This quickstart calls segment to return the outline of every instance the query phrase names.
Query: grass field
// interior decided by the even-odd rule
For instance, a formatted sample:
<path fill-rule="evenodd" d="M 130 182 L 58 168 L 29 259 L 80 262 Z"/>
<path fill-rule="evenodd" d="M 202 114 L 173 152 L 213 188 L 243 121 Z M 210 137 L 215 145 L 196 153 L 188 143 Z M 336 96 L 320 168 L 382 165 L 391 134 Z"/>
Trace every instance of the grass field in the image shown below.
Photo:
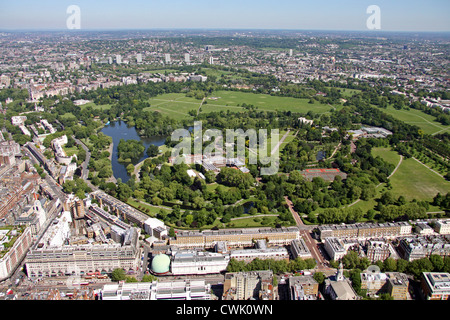
<path fill-rule="evenodd" d="M 259 109 L 257 110 L 272 111 L 278 110 L 281 111 L 288 111 L 305 113 L 309 111 L 312 111 L 319 114 L 329 112 L 331 108 L 329 105 L 321 104 L 317 102 L 314 104 L 309 104 L 309 99 L 301 99 L 290 97 L 285 97 L 273 96 L 265 94 L 258 94 L 236 91 L 216 91 L 211 94 L 212 97 L 218 97 L 218 99 L 214 101 L 208 101 L 208 106 L 240 106 L 244 103 L 253 105 Z"/>
<path fill-rule="evenodd" d="M 386 191 L 390 191 L 396 199 L 402 194 L 408 202 L 413 199 L 431 201 L 434 196 L 439 192 L 443 194 L 450 192 L 450 183 L 413 159 L 403 159 L 398 169 L 390 179 L 392 190 L 387 188 L 386 184 L 382 184 L 376 188 L 376 196 L 372 199 L 368 201 L 360 201 L 351 207 L 362 209 L 365 213 L 368 209 L 373 209 L 377 203 L 376 200 Z M 372 148 L 372 155 L 381 157 L 388 162 L 397 165 L 400 159 L 399 153 L 388 148 Z M 440 211 L 438 207 L 430 206 L 429 211 Z"/>
<path fill-rule="evenodd" d="M 372 151 L 372 156 L 374 157 L 379 156 L 385 160 L 386 161 L 394 165 L 397 165 L 400 159 L 400 158 L 399 154 L 395 151 L 394 151 L 389 148 L 373 148 Z"/>
<path fill-rule="evenodd" d="M 415 160 L 411 158 L 409 159 L 404 159 L 397 172 L 390 178 L 391 184 L 393 187 L 392 192 L 395 197 L 402 195 L 408 200 L 416 199 L 419 200 L 430 200 L 438 193 L 445 194 L 450 191 L 450 182 L 435 173 Z"/>
<path fill-rule="evenodd" d="M 93 102 L 91 102 L 80 106 L 81 110 L 82 110 L 88 107 L 92 107 L 92 109 L 96 110 L 98 109 L 103 111 L 108 110 L 112 107 L 111 106 L 110 104 L 102 105 L 98 105 Z"/>
<path fill-rule="evenodd" d="M 418 126 L 420 128 L 427 134 L 445 133 L 444 132 L 450 133 L 450 126 L 445 126 L 440 123 L 436 121 L 434 117 L 423 112 L 419 110 L 414 109 L 406 110 L 397 110 L 390 105 L 387 109 L 382 109 L 383 112 L 385 112 L 402 121 L 409 124 Z"/>
<path fill-rule="evenodd" d="M 422 200 L 431 200 L 439 191 L 442 195 L 450 191 L 450 182 L 449 182 L 415 160 L 411 158 L 409 159 L 404 159 L 396 172 L 390 179 L 391 184 L 393 188 L 391 191 L 395 197 L 402 195 L 409 201 L 413 199 Z M 397 164 L 400 158 L 397 152 L 393 151 L 388 148 L 373 148 L 372 153 L 374 156 L 378 155 L 387 161 L 395 165 Z"/>
<path fill-rule="evenodd" d="M 172 93 L 168 94 L 165 94 L 149 99 L 149 102 L 152 106 L 143 110 L 146 111 L 157 111 L 164 115 L 169 116 L 178 120 L 187 119 L 192 119 L 194 118 L 187 113 L 192 110 L 198 110 L 201 103 L 201 101 L 194 98 L 187 97 L 182 93 Z"/>
<path fill-rule="evenodd" d="M 238 111 L 243 110 L 242 105 L 244 103 L 253 105 L 264 111 L 288 111 L 304 113 L 311 111 L 320 114 L 329 112 L 332 107 L 317 102 L 314 104 L 309 104 L 309 99 L 300 99 L 289 97 L 282 97 L 272 96 L 265 94 L 258 94 L 235 91 L 218 91 L 213 93 L 206 100 L 207 103 L 201 106 L 201 112 L 206 113 L 224 111 Z M 143 109 L 146 111 L 156 111 L 179 120 L 182 119 L 192 119 L 193 117 L 189 115 L 189 111 L 193 110 L 197 111 L 200 107 L 201 101 L 191 97 L 187 97 L 182 93 L 169 93 L 160 95 L 149 100 L 151 107 Z M 218 99 L 209 99 L 214 97 Z"/>

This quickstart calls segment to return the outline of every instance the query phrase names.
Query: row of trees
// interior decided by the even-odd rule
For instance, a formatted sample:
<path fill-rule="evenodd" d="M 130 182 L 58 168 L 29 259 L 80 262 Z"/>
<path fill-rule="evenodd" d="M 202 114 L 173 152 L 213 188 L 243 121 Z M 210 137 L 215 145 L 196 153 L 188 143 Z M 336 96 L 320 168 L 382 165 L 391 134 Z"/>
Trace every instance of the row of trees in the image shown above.
<path fill-rule="evenodd" d="M 309 269 L 313 269 L 316 265 L 315 260 L 311 258 L 307 259 L 298 258 L 288 261 L 284 260 L 264 259 L 255 258 L 249 263 L 231 258 L 227 267 L 226 271 L 229 272 L 254 271 L 263 270 L 272 270 L 275 274 L 289 272 L 295 272 L 301 270 Z"/>

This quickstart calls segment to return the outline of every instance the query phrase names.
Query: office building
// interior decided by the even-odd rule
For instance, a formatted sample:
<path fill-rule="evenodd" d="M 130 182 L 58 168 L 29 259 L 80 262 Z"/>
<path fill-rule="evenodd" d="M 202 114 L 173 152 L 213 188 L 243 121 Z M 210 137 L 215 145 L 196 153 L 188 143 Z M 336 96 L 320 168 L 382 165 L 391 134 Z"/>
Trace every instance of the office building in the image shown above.
<path fill-rule="evenodd" d="M 175 280 L 177 281 L 138 283 L 124 283 L 105 285 L 101 291 L 100 294 L 102 300 L 211 300 L 210 289 L 210 285 L 206 284 L 204 280 Z"/>
<path fill-rule="evenodd" d="M 189 250 L 181 250 L 173 252 L 171 264 L 171 273 L 175 275 L 196 274 L 194 275 L 219 273 L 226 270 L 228 264 L 230 259 L 230 255 L 203 251 Z"/>
<path fill-rule="evenodd" d="M 406 300 L 410 299 L 409 292 L 409 280 L 404 273 L 392 272 L 388 272 L 387 275 L 388 276 L 387 281 L 387 285 L 386 289 L 388 294 L 389 294 L 396 300 Z"/>
<path fill-rule="evenodd" d="M 334 237 L 329 237 L 324 240 L 324 247 L 326 251 L 330 258 L 331 259 L 336 261 L 342 258 L 347 252 L 347 250 L 345 249 L 343 244 L 338 238 Z"/>
<path fill-rule="evenodd" d="M 71 225 L 73 222 L 70 212 L 65 211 L 52 223 L 37 245 L 31 248 L 26 260 L 26 266 L 29 278 L 34 278 L 42 276 L 73 275 L 81 275 L 91 272 L 100 272 L 104 274 L 110 273 L 117 268 L 121 268 L 128 272 L 129 271 L 136 272 L 139 266 L 140 260 L 140 251 L 139 242 L 140 229 L 136 228 L 128 228 L 120 242 L 116 242 L 111 239 L 107 239 L 99 229 L 94 230 L 97 238 L 93 241 L 86 238 L 87 241 L 82 241 L 76 240 L 75 244 L 71 243 L 74 239 L 71 235 Z"/>
<path fill-rule="evenodd" d="M 151 240 L 158 240 L 165 239 L 168 235 L 167 227 L 165 225 L 163 221 L 153 218 L 148 218 L 144 223 L 144 228 L 145 232 L 151 236 Z"/>

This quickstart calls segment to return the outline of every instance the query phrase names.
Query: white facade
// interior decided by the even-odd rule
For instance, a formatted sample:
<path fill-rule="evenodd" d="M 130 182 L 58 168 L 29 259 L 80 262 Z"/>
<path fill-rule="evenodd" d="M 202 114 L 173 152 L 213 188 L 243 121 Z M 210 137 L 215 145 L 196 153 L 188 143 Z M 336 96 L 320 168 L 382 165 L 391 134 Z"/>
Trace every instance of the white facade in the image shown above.
<path fill-rule="evenodd" d="M 289 254 L 286 248 L 282 247 L 273 247 L 271 248 L 258 249 L 254 249 L 232 250 L 230 253 L 230 257 L 240 261 L 251 262 L 254 258 L 264 259 L 285 260 L 289 260 Z"/>
<path fill-rule="evenodd" d="M 164 223 L 163 221 L 153 218 L 148 218 L 144 223 L 144 229 L 146 233 L 153 237 L 158 237 L 158 235 L 160 236 L 167 235 L 167 228 Z M 154 231 L 158 228 L 157 232 Z"/>
<path fill-rule="evenodd" d="M 312 120 L 307 119 L 303 117 L 301 117 L 297 119 L 301 122 L 299 123 L 304 123 L 312 125 L 314 121 Z"/>
<path fill-rule="evenodd" d="M 210 289 L 210 285 L 206 284 L 204 280 L 183 280 L 179 281 L 158 282 L 138 283 L 124 283 L 108 285 L 105 285 L 101 291 L 101 296 L 102 300 L 210 300 L 211 296 L 209 293 Z"/>
<path fill-rule="evenodd" d="M 440 220 L 436 221 L 435 228 L 436 232 L 437 232 L 440 234 L 450 234 L 450 219 L 446 219 L 448 220 Z"/>
<path fill-rule="evenodd" d="M 207 252 L 191 250 L 182 250 L 174 253 L 171 264 L 171 273 L 175 275 L 194 274 L 204 274 L 219 273 L 222 271 L 226 270 L 229 260 L 229 255 L 224 254 Z"/>
<path fill-rule="evenodd" d="M 13 245 L 0 259 L 0 279 L 4 279 L 10 276 L 10 275 L 14 270 L 23 257 L 27 252 L 32 243 L 32 237 L 31 228 L 27 227 L 19 237 L 15 241 Z"/>
<path fill-rule="evenodd" d="M 338 238 L 333 237 L 329 237 L 324 240 L 324 247 L 329 256 L 334 260 L 338 260 L 342 258 L 346 253 L 346 251 L 342 243 Z"/>

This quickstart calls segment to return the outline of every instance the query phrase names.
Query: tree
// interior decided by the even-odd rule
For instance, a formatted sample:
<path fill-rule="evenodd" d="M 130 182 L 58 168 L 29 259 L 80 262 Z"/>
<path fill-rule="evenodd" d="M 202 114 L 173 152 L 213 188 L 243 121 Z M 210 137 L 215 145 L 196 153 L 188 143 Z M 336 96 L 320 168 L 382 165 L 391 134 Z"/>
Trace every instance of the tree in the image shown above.
<path fill-rule="evenodd" d="M 159 152 L 159 148 L 155 145 L 154 146 L 153 144 L 149 146 L 146 152 L 149 157 L 153 157 L 157 156 Z"/>
<path fill-rule="evenodd" d="M 390 257 L 389 257 L 383 261 L 383 267 L 384 271 L 396 271 L 397 269 L 397 260 L 394 259 Z"/>
<path fill-rule="evenodd" d="M 138 280 L 134 277 L 130 276 L 126 276 L 126 278 L 125 282 L 127 283 L 131 283 L 138 282 Z"/>
<path fill-rule="evenodd" d="M 144 275 L 141 281 L 142 282 L 151 282 L 156 281 L 159 279 L 155 276 L 150 274 L 145 274 L 147 275 Z"/>
<path fill-rule="evenodd" d="M 131 175 L 134 171 L 135 168 L 133 164 L 129 163 L 131 164 L 128 164 L 126 168 L 128 175 L 130 175 L 131 177 Z"/>
<path fill-rule="evenodd" d="M 126 274 L 124 270 L 120 268 L 117 268 L 113 270 L 111 274 L 111 279 L 114 281 L 121 281 L 126 279 Z"/>
<path fill-rule="evenodd" d="M 316 280 L 319 284 L 319 285 L 323 283 L 325 279 L 325 275 L 321 272 L 315 272 L 313 276 L 314 280 Z"/>
<path fill-rule="evenodd" d="M 420 258 L 422 259 L 417 259 L 409 263 L 408 268 L 409 272 L 410 272 L 414 275 L 416 279 L 419 279 L 422 273 L 425 272 L 429 272 L 433 270 L 433 265 L 429 259 L 427 258 Z"/>
<path fill-rule="evenodd" d="M 395 200 L 391 192 L 387 191 L 383 193 L 380 198 L 380 202 L 384 205 L 388 205 L 396 203 L 395 202 Z"/>
<path fill-rule="evenodd" d="M 442 271 L 442 270 L 444 267 L 444 260 L 442 256 L 434 254 L 432 254 L 429 259 L 433 266 L 433 271 L 437 272 L 438 271 Z"/>
<path fill-rule="evenodd" d="M 408 265 L 408 261 L 403 259 L 398 259 L 397 262 L 397 272 L 399 272 L 403 273 L 403 272 L 407 271 Z"/>
<path fill-rule="evenodd" d="M 194 219 L 193 215 L 189 214 L 185 217 L 185 223 L 189 226 L 191 225 Z"/>
<path fill-rule="evenodd" d="M 342 261 L 344 268 L 349 269 L 353 269 L 357 267 L 359 263 L 359 258 L 357 252 L 353 251 L 349 251 L 344 257 L 343 255 Z"/>

